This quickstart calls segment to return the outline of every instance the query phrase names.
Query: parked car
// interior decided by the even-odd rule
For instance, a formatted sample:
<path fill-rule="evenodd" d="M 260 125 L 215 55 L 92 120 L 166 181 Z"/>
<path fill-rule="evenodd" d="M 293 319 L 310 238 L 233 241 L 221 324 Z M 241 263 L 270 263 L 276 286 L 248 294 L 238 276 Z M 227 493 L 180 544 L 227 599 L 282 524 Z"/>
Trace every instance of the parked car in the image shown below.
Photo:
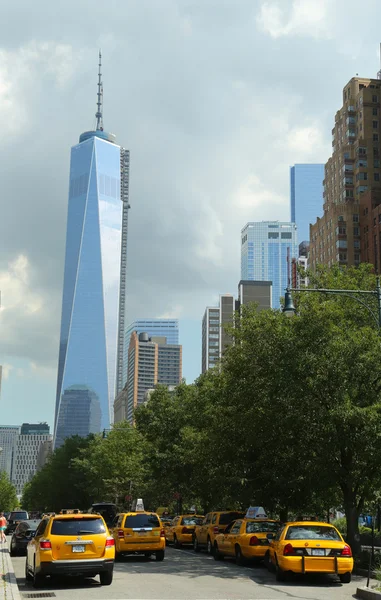
<path fill-rule="evenodd" d="M 163 561 L 165 556 L 165 532 L 159 517 L 156 513 L 141 511 L 136 512 L 128 512 L 119 514 L 115 518 L 111 531 L 115 541 L 115 547 L 116 559 L 122 555 L 131 554 L 142 554 L 149 558 L 153 553 L 158 561 Z"/>
<path fill-rule="evenodd" d="M 199 552 L 202 548 L 206 548 L 209 554 L 213 553 L 214 542 L 217 535 L 225 530 L 228 525 L 234 520 L 246 517 L 244 512 L 230 511 L 215 511 L 207 514 L 201 525 L 196 525 L 193 537 L 193 547 L 195 552 Z"/>
<path fill-rule="evenodd" d="M 13 511 L 9 514 L 9 518 L 7 520 L 7 527 L 5 531 L 6 536 L 12 533 L 13 533 L 17 526 L 20 522 L 25 520 L 29 520 L 29 515 L 27 511 L 19 510 L 15 510 L 17 511 Z"/>
<path fill-rule="evenodd" d="M 237 564 L 244 564 L 248 560 L 260 562 L 263 559 L 269 547 L 268 533 L 276 533 L 280 526 L 280 522 L 275 520 L 267 519 L 247 519 L 243 519 L 234 521 L 228 525 L 224 532 L 217 535 L 214 542 L 214 556 L 215 560 L 221 560 L 226 556 L 235 557 Z"/>
<path fill-rule="evenodd" d="M 21 521 L 17 526 L 14 532 L 13 532 L 10 544 L 10 556 L 22 555 L 20 554 L 26 555 L 26 549 L 29 542 L 34 536 L 41 519 L 31 520 Z"/>

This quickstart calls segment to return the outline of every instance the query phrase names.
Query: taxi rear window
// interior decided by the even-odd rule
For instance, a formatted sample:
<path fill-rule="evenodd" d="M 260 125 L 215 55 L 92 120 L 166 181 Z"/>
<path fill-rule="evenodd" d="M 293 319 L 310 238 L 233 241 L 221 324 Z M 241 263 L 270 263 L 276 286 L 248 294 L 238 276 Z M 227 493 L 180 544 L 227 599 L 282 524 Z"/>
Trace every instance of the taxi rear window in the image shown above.
<path fill-rule="evenodd" d="M 277 532 L 279 528 L 279 523 L 262 521 L 263 522 L 247 522 L 246 527 L 246 533 L 270 532 Z"/>
<path fill-rule="evenodd" d="M 182 524 L 185 525 L 201 525 L 204 519 L 203 517 L 184 517 L 182 520 Z"/>
<path fill-rule="evenodd" d="M 311 526 L 290 526 L 286 534 L 285 539 L 290 540 L 303 539 L 310 539 L 329 540 L 342 541 L 338 533 L 335 528 L 328 526 L 319 526 L 315 525 Z"/>
<path fill-rule="evenodd" d="M 220 515 L 219 524 L 222 525 L 227 525 L 231 523 L 234 520 L 242 518 L 245 516 L 245 513 L 234 512 L 231 512 L 227 513 L 223 513 Z"/>
<path fill-rule="evenodd" d="M 158 517 L 153 514 L 140 514 L 138 515 L 132 515 L 126 516 L 124 527 L 126 528 L 130 528 L 134 529 L 139 528 L 147 528 L 160 527 L 160 523 Z"/>
<path fill-rule="evenodd" d="M 71 519 L 66 518 L 64 519 L 55 519 L 52 524 L 51 531 L 51 535 L 66 535 L 68 536 L 104 533 L 106 532 L 102 519 L 75 518 Z"/>
<path fill-rule="evenodd" d="M 10 516 L 10 520 L 24 520 L 28 519 L 28 515 L 27 512 L 19 511 L 21 512 L 11 512 Z"/>

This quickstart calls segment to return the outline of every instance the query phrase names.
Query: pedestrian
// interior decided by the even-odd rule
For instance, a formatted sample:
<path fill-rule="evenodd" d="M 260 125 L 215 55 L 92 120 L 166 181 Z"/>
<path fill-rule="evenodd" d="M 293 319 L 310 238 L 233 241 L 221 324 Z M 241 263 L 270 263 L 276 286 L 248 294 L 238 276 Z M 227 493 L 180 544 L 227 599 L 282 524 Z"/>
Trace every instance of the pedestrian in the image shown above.
<path fill-rule="evenodd" d="M 0 512 L 0 525 L 1 539 L 0 543 L 7 543 L 7 538 L 6 540 L 5 532 L 7 525 L 7 521 L 5 517 L 3 512 Z"/>

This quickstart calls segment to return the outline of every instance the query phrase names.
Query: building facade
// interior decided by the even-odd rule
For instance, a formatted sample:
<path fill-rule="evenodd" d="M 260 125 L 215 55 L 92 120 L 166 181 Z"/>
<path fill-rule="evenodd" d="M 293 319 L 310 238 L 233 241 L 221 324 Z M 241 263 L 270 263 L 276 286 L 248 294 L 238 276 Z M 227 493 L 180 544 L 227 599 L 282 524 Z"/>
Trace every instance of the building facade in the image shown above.
<path fill-rule="evenodd" d="M 231 336 L 225 331 L 225 327 L 233 324 L 235 308 L 235 300 L 233 295 L 229 294 L 220 295 L 218 307 L 207 307 L 204 314 L 202 322 L 202 373 L 215 366 L 219 363 L 225 349 L 232 341 Z"/>
<path fill-rule="evenodd" d="M 241 280 L 238 285 L 238 299 L 236 303 L 236 310 L 239 310 L 241 306 L 248 305 L 255 303 L 257 306 L 257 310 L 261 310 L 270 309 L 272 301 L 272 281 L 245 281 Z"/>
<path fill-rule="evenodd" d="M 19 434 L 20 430 L 20 426 L 8 426 L 4 425 L 0 427 L 0 447 L 2 448 L 2 452 L 0 454 L 0 470 L 5 471 L 9 478 L 11 478 L 17 445 L 17 441 Z"/>
<path fill-rule="evenodd" d="M 169 387 L 177 386 L 181 383 L 182 375 L 182 346 L 177 344 L 158 343 L 158 376 L 157 383 L 161 385 L 165 385 Z M 156 341 L 154 337 L 152 341 Z"/>
<path fill-rule="evenodd" d="M 40 423 L 38 424 L 22 424 L 20 432 L 17 438 L 17 442 L 15 454 L 11 476 L 11 480 L 16 489 L 16 493 L 21 496 L 25 484 L 29 482 L 37 471 L 37 467 L 41 445 L 47 442 L 52 442 L 52 436 L 50 434 L 49 425 Z"/>
<path fill-rule="evenodd" d="M 291 222 L 296 223 L 297 227 L 299 241 L 308 241 L 310 234 L 310 224 L 315 223 L 316 219 L 322 212 L 323 196 L 324 164 L 296 164 L 290 168 L 290 194 Z"/>
<path fill-rule="evenodd" d="M 380 151 L 380 112 L 381 80 L 353 77 L 343 89 L 343 106 L 336 112 L 334 128 L 332 130 L 332 154 L 325 166 L 323 215 L 310 227 L 310 267 L 314 270 L 319 263 L 330 266 L 335 263 L 343 265 L 358 265 L 363 259 L 361 252 L 362 215 L 360 206 L 363 194 L 371 190 L 376 195 L 381 188 Z"/>
<path fill-rule="evenodd" d="M 248 222 L 241 232 L 241 280 L 272 281 L 272 308 L 280 309 L 280 300 L 284 295 L 284 291 L 288 284 L 291 263 L 292 259 L 298 257 L 297 229 L 295 223 L 274 221 L 264 221 L 260 222 Z"/>
<path fill-rule="evenodd" d="M 88 435 L 96 422 L 97 430 L 108 429 L 112 420 L 112 410 L 116 390 L 123 386 L 127 245 L 128 209 L 129 152 L 115 143 L 115 136 L 104 131 L 102 121 L 102 90 L 101 75 L 99 71 L 97 125 L 96 130 L 83 133 L 71 152 L 70 175 L 64 278 L 54 432 L 55 447 L 59 446 L 66 437 L 73 435 Z M 69 407 L 77 407 L 72 413 Z"/>
<path fill-rule="evenodd" d="M 128 352 L 131 335 L 134 330 L 138 335 L 141 333 L 147 333 L 149 337 L 165 337 L 168 344 L 179 345 L 179 323 L 178 319 L 169 319 L 153 318 L 151 319 L 138 319 L 133 322 L 127 327 L 124 341 L 126 350 L 123 371 L 123 386 L 127 382 L 128 360 Z"/>

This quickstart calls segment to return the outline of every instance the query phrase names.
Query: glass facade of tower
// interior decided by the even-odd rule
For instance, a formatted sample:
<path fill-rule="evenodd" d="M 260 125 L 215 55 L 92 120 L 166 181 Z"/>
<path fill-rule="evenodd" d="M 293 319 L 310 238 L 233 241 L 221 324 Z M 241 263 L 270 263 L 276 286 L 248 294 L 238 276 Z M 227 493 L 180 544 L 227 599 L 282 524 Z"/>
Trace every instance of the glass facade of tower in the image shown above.
<path fill-rule="evenodd" d="M 135 331 L 138 335 L 141 333 L 147 333 L 149 337 L 167 337 L 167 344 L 179 345 L 179 324 L 178 319 L 166 319 L 155 318 L 151 319 L 138 319 L 131 323 L 126 330 L 124 346 L 124 366 L 123 370 L 124 376 L 123 386 L 127 380 L 128 358 L 129 345 L 132 332 Z"/>
<path fill-rule="evenodd" d="M 272 308 L 280 308 L 280 298 L 284 296 L 284 291 L 288 283 L 288 270 L 291 265 L 291 259 L 298 257 L 297 229 L 295 223 L 275 221 L 271 222 L 256 222 L 248 223 L 241 231 L 241 280 L 272 281 Z"/>
<path fill-rule="evenodd" d="M 298 230 L 298 238 L 300 242 L 310 240 L 310 225 L 315 223 L 317 217 L 323 215 L 323 194 L 324 164 L 297 164 L 290 168 L 290 194 L 291 216 L 291 222 L 296 223 Z"/>
<path fill-rule="evenodd" d="M 120 282 L 125 274 L 125 256 L 120 261 L 123 229 L 126 237 L 127 219 L 124 203 L 121 193 L 121 173 L 121 151 L 126 151 L 108 140 L 104 131 L 82 134 L 80 143 L 72 148 L 71 157 L 65 264 L 55 419 L 55 447 L 60 446 L 65 438 L 77 434 L 83 436 L 109 427 L 111 410 L 115 396 L 118 353 L 118 331 L 124 318 L 124 297 L 125 289 L 121 289 Z"/>

